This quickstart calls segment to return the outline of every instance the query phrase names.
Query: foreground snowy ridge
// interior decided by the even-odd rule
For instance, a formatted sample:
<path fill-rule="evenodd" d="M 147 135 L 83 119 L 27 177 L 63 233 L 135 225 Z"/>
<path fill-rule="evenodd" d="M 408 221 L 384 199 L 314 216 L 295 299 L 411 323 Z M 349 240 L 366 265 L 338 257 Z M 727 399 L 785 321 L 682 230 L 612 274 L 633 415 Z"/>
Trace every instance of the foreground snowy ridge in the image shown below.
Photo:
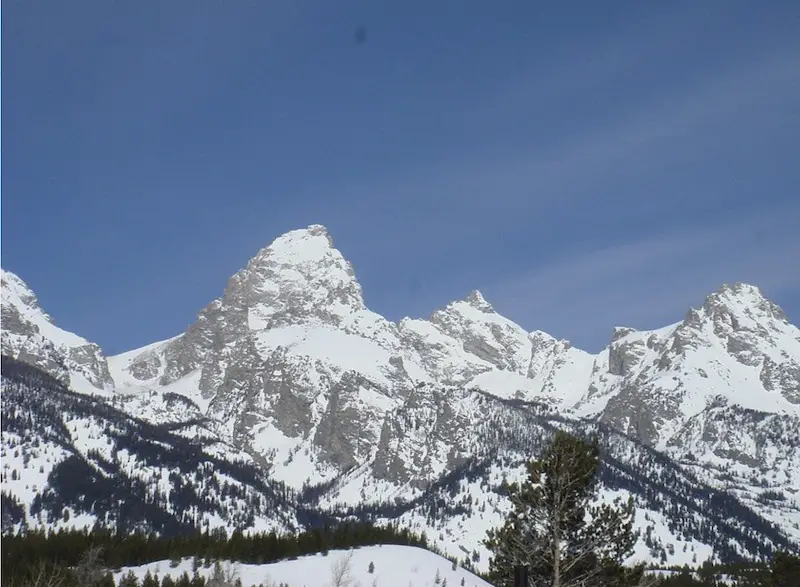
<path fill-rule="evenodd" d="M 225 564 L 242 580 L 243 587 L 263 585 L 271 587 L 282 585 L 293 587 L 437 587 L 443 585 L 457 587 L 492 587 L 487 582 L 461 567 L 454 569 L 451 561 L 426 550 L 413 547 L 387 545 L 360 548 L 350 551 L 332 550 L 326 555 L 321 554 L 261 565 L 234 563 Z M 169 575 L 175 580 L 185 572 L 192 576 L 194 567 L 202 577 L 210 577 L 214 569 L 188 559 L 180 561 L 176 566 L 170 561 L 162 561 L 136 567 L 126 567 L 114 573 L 116 581 L 131 570 L 141 580 L 149 572 L 162 578 Z"/>

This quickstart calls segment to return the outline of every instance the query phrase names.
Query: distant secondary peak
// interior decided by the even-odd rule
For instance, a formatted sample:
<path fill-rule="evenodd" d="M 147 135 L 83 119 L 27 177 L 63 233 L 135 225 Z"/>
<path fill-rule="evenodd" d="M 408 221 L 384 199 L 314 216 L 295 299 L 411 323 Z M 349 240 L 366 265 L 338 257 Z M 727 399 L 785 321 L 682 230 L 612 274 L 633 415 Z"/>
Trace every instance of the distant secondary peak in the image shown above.
<path fill-rule="evenodd" d="M 718 314 L 722 312 L 733 312 L 746 311 L 750 312 L 755 311 L 763 316 L 783 321 L 787 319 L 782 309 L 777 305 L 765 297 L 760 288 L 754 285 L 740 282 L 730 284 L 726 283 L 720 286 L 717 291 L 707 296 L 702 308 L 711 314 Z"/>
<path fill-rule="evenodd" d="M 474 290 L 466 297 L 465 301 L 474 308 L 482 311 L 487 313 L 494 312 L 494 308 L 492 306 L 483 296 L 478 290 Z"/>
<path fill-rule="evenodd" d="M 612 343 L 617 341 L 637 331 L 634 328 L 621 326 L 613 327 L 611 341 Z"/>
<path fill-rule="evenodd" d="M 32 309 L 41 311 L 36 296 L 23 280 L 13 273 L 4 269 L 0 269 L 2 280 L 3 301 L 15 302 L 19 302 Z"/>

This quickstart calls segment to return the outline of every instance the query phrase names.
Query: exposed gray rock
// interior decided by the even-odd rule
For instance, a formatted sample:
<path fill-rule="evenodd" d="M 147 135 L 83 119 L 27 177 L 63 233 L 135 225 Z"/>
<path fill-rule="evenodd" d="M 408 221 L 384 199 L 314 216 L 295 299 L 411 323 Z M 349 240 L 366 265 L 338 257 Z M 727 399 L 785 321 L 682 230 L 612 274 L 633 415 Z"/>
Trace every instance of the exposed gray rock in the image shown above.
<path fill-rule="evenodd" d="M 69 361 L 73 363 L 72 369 L 79 370 L 96 388 L 103 389 L 113 387 L 114 382 L 109 370 L 108 364 L 99 346 L 93 343 L 90 343 L 85 345 L 77 347 L 69 347 L 67 351 L 67 357 Z"/>
<path fill-rule="evenodd" d="M 766 390 L 780 392 L 786 400 L 793 404 L 800 404 L 800 365 L 790 360 L 780 364 L 775 363 L 771 358 L 765 356 L 760 373 L 760 379 Z"/>
<path fill-rule="evenodd" d="M 474 308 L 488 314 L 494 313 L 495 311 L 491 304 L 488 302 L 478 290 L 473 290 L 468 296 L 465 301 Z"/>
<path fill-rule="evenodd" d="M 609 347 L 609 373 L 614 375 L 623 376 L 629 373 L 639 364 L 646 351 L 646 346 L 644 341 L 640 338 L 636 338 L 626 341 L 623 339 L 629 334 L 636 331 L 629 328 L 616 328 L 612 336 L 611 344 Z"/>
<path fill-rule="evenodd" d="M 411 471 L 407 468 L 398 449 L 398 444 L 402 436 L 402 429 L 395 414 L 389 413 L 385 417 L 382 425 L 375 458 L 373 462 L 373 474 L 375 478 L 400 483 L 408 483 L 412 477 Z"/>
<path fill-rule="evenodd" d="M 407 320 L 396 325 L 368 311 L 351 265 L 337 251 L 325 229 L 317 225 L 282 236 L 260 252 L 228 281 L 220 297 L 202 309 L 183 335 L 142 351 L 125 367 L 133 379 L 154 388 L 187 379 L 183 392 L 197 401 L 193 409 L 172 400 L 179 413 L 194 413 L 203 405 L 220 434 L 273 469 L 300 452 L 328 473 L 371 465 L 375 478 L 422 487 L 475 452 L 475 443 L 498 435 L 464 387 L 473 386 L 500 395 L 603 421 L 651 445 L 679 450 L 672 440 L 678 436 L 704 454 L 744 463 L 756 456 L 746 443 L 740 457 L 731 452 L 738 443 L 733 423 L 711 418 L 712 408 L 727 418 L 735 417 L 722 403 L 710 402 L 702 419 L 694 420 L 699 405 L 714 393 L 734 398 L 742 368 L 761 381 L 769 400 L 785 398 L 788 412 L 800 403 L 800 370 L 794 347 L 787 345 L 782 359 L 777 342 L 793 332 L 781 311 L 749 285 L 723 286 L 675 327 L 649 332 L 617 327 L 605 352 L 592 356 L 538 331 L 530 333 L 498 314 L 478 291 L 432 314 L 429 320 Z M 76 343 L 65 348 L 43 344 L 38 327 L 18 307 L 39 308 L 33 295 L 20 289 L 18 305 L 3 303 L 3 340 L 17 355 L 64 377 L 80 373 L 100 387 L 111 385 L 109 369 L 96 345 Z M 363 365 L 341 351 L 345 347 L 352 356 L 364 352 Z M 265 445 L 278 430 L 279 448 Z M 770 435 L 758 429 L 765 446 Z"/>
<path fill-rule="evenodd" d="M 399 409 L 385 419 L 382 426 L 372 473 L 378 478 L 398 483 L 408 483 L 423 489 L 436 475 L 442 463 L 446 470 L 451 470 L 464 462 L 469 453 L 467 446 L 470 428 L 476 420 L 457 410 L 464 397 L 460 391 L 423 384 L 413 390 Z"/>
<path fill-rule="evenodd" d="M 374 415 L 370 410 L 366 410 L 360 405 L 359 394 L 360 388 L 374 387 L 369 381 L 355 373 L 350 372 L 343 375 L 340 381 L 330 389 L 327 409 L 320 422 L 313 441 L 320 449 L 323 459 L 335 465 L 341 470 L 347 470 L 361 463 L 380 440 L 371 434 L 369 424 Z M 379 394 L 380 390 L 374 389 Z"/>
<path fill-rule="evenodd" d="M 29 364 L 41 369 L 52 376 L 60 382 L 66 385 L 70 384 L 70 374 L 64 354 L 51 346 L 43 345 L 37 346 L 30 349 L 26 346 L 11 350 L 4 345 L 3 352 L 17 359 L 22 362 Z"/>
<path fill-rule="evenodd" d="M 113 382 L 106 359 L 98 346 L 55 326 L 51 318 L 40 307 L 35 295 L 19 277 L 7 271 L 2 271 L 2 353 L 41 368 L 67 385 L 73 385 L 73 376 L 80 375 L 99 391 L 113 388 Z"/>
<path fill-rule="evenodd" d="M 135 358 L 127 368 L 127 371 L 136 379 L 140 381 L 150 380 L 158 376 L 162 367 L 162 363 L 158 353 L 151 351 L 146 351 Z"/>
<path fill-rule="evenodd" d="M 631 436 L 648 445 L 656 445 L 660 438 L 659 431 L 665 423 L 680 418 L 679 402 L 677 397 L 662 394 L 656 389 L 643 382 L 627 385 L 609 400 L 600 417 L 601 421 Z"/>
<path fill-rule="evenodd" d="M 39 327 L 27 320 L 23 319 L 15 305 L 5 304 L 2 307 L 2 327 L 3 331 L 15 333 L 21 336 L 31 337 L 39 334 Z M 5 282 L 2 286 L 5 287 Z"/>

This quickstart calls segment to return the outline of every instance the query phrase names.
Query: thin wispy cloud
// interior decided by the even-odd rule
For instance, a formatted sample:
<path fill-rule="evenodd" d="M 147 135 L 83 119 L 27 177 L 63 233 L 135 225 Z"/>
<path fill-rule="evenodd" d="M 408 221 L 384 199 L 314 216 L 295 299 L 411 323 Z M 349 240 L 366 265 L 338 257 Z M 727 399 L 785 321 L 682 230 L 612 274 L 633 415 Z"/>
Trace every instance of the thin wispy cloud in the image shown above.
<path fill-rule="evenodd" d="M 452 242 L 506 229 L 510 223 L 521 220 L 532 220 L 555 209 L 591 203 L 601 205 L 599 187 L 618 178 L 629 178 L 669 167 L 677 160 L 702 157 L 708 148 L 723 148 L 731 133 L 739 134 L 740 141 L 752 130 L 752 112 L 760 113 L 756 125 L 784 119 L 787 113 L 781 108 L 800 101 L 800 52 L 767 54 L 736 71 L 724 72 L 648 105 L 574 139 L 567 144 L 535 145 L 524 152 L 492 158 L 481 152 L 474 156 L 446 162 L 416 176 L 384 178 L 380 183 L 346 189 L 343 194 L 363 209 L 377 212 L 394 211 L 402 218 L 418 214 L 418 208 L 405 205 L 412 200 L 421 200 L 431 209 L 431 215 L 413 217 L 421 237 Z M 384 237 L 390 226 L 377 226 L 388 246 L 393 240 Z M 732 119 L 739 121 L 733 129 L 726 124 Z M 466 221 L 474 219 L 480 213 L 480 222 Z M 404 230 L 399 222 L 396 229 Z"/>
<path fill-rule="evenodd" d="M 489 288 L 486 294 L 497 308 L 524 324 L 569 338 L 578 334 L 596 347 L 607 343 L 613 326 L 631 326 L 639 328 L 656 328 L 682 319 L 687 309 L 702 302 L 704 296 L 714 291 L 723 283 L 747 282 L 759 285 L 767 295 L 800 295 L 800 273 L 797 269 L 800 258 L 800 204 L 773 209 L 757 217 L 742 218 L 715 227 L 685 231 L 679 230 L 634 241 L 629 241 L 552 262 L 527 274 Z"/>
<path fill-rule="evenodd" d="M 755 197 L 748 203 L 723 190 L 691 196 L 697 189 L 680 169 L 687 160 L 699 165 L 730 146 L 761 151 L 765 140 L 758 129 L 786 122 L 787 106 L 800 101 L 800 52 L 770 51 L 655 100 L 557 146 L 535 145 L 526 152 L 494 159 L 483 157 L 448 162 L 425 174 L 408 179 L 398 178 L 352 190 L 341 198 L 355 197 L 358 214 L 342 218 L 341 231 L 354 230 L 373 245 L 354 257 L 357 273 L 367 267 L 367 297 L 403 297 L 402 285 L 420 266 L 430 268 L 425 281 L 430 296 L 420 299 L 412 287 L 415 304 L 405 312 L 423 314 L 474 287 L 500 293 L 499 299 L 508 316 L 529 328 L 549 329 L 584 344 L 602 345 L 615 322 L 651 327 L 681 318 L 684 309 L 726 280 L 748 279 L 774 292 L 786 274 L 777 260 L 798 247 L 789 224 L 782 244 L 769 228 L 749 228 L 749 234 L 771 234 L 745 251 L 740 246 L 752 219 L 735 220 L 745 209 L 761 207 Z M 633 241 L 612 234 L 603 238 L 619 244 L 555 269 L 547 261 L 581 249 L 581 231 L 593 232 L 629 213 L 634 215 L 620 227 Z M 642 190 L 619 196 L 611 186 L 626 181 L 642 181 Z M 391 222 L 363 223 L 363 213 L 392 217 Z M 545 292 L 537 302 L 526 301 L 537 289 Z M 792 209 L 776 218 L 798 217 Z M 392 267 L 395 274 L 388 277 L 384 267 Z M 498 280 L 516 285 L 499 287 Z M 535 238 L 536 233 L 546 234 L 545 240 Z M 774 262 L 762 264 L 760 255 Z M 718 224 L 732 221 L 730 229 Z"/>

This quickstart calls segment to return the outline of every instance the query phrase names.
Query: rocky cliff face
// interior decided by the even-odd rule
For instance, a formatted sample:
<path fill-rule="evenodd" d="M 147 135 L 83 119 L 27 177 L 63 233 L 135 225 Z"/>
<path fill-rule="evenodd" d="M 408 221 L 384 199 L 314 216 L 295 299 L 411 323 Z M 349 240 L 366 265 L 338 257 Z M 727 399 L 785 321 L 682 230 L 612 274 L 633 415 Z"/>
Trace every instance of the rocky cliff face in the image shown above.
<path fill-rule="evenodd" d="M 367 309 L 352 267 L 335 247 L 325 228 L 317 225 L 285 234 L 260 252 L 228 282 L 221 296 L 203 309 L 185 334 L 105 360 L 98 346 L 56 328 L 39 307 L 31 291 L 14 275 L 3 273 L 3 352 L 41 367 L 82 391 L 114 389 L 121 398 L 135 397 L 139 411 L 144 397 L 167 396 L 211 419 L 218 434 L 266 467 L 274 478 L 293 486 L 333 479 L 353 470 L 368 471 L 372 479 L 402 487 L 422 488 L 475 454 L 475 429 L 491 427 L 475 398 L 484 393 L 501 401 L 521 402 L 539 411 L 599 421 L 694 466 L 749 467 L 743 476 L 758 475 L 766 454 L 783 454 L 794 463 L 783 476 L 770 479 L 770 489 L 784 491 L 799 483 L 796 452 L 784 452 L 792 441 L 792 424 L 800 415 L 800 331 L 754 285 L 724 285 L 680 322 L 655 331 L 615 328 L 607 348 L 595 356 L 539 331 L 529 332 L 496 312 L 478 291 L 422 319 L 405 319 L 396 324 Z M 765 428 L 754 415 L 736 437 L 738 411 L 768 415 L 775 424 Z M 157 421 L 169 421 L 168 409 L 144 411 Z M 723 471 L 708 480 L 724 487 Z M 800 501 L 787 501 L 789 510 L 800 513 Z"/>
<path fill-rule="evenodd" d="M 629 329 L 616 329 L 609 347 L 607 374 L 597 374 L 596 388 L 603 386 L 611 392 L 607 403 L 599 412 L 601 419 L 623 431 L 659 447 L 665 446 L 682 425 L 719 398 L 739 406 L 765 412 L 798 414 L 796 399 L 798 364 L 800 357 L 800 331 L 788 321 L 781 309 L 765 298 L 757 287 L 744 284 L 725 285 L 707 297 L 701 308 L 690 310 L 683 321 L 660 331 L 639 333 Z"/>
<path fill-rule="evenodd" d="M 36 297 L 23 281 L 10 272 L 2 271 L 2 353 L 21 361 L 38 367 L 78 390 L 89 393 L 109 393 L 113 388 L 114 383 L 110 373 L 106 359 L 98 346 L 74 334 L 58 328 L 51 319 L 40 307 Z"/>

